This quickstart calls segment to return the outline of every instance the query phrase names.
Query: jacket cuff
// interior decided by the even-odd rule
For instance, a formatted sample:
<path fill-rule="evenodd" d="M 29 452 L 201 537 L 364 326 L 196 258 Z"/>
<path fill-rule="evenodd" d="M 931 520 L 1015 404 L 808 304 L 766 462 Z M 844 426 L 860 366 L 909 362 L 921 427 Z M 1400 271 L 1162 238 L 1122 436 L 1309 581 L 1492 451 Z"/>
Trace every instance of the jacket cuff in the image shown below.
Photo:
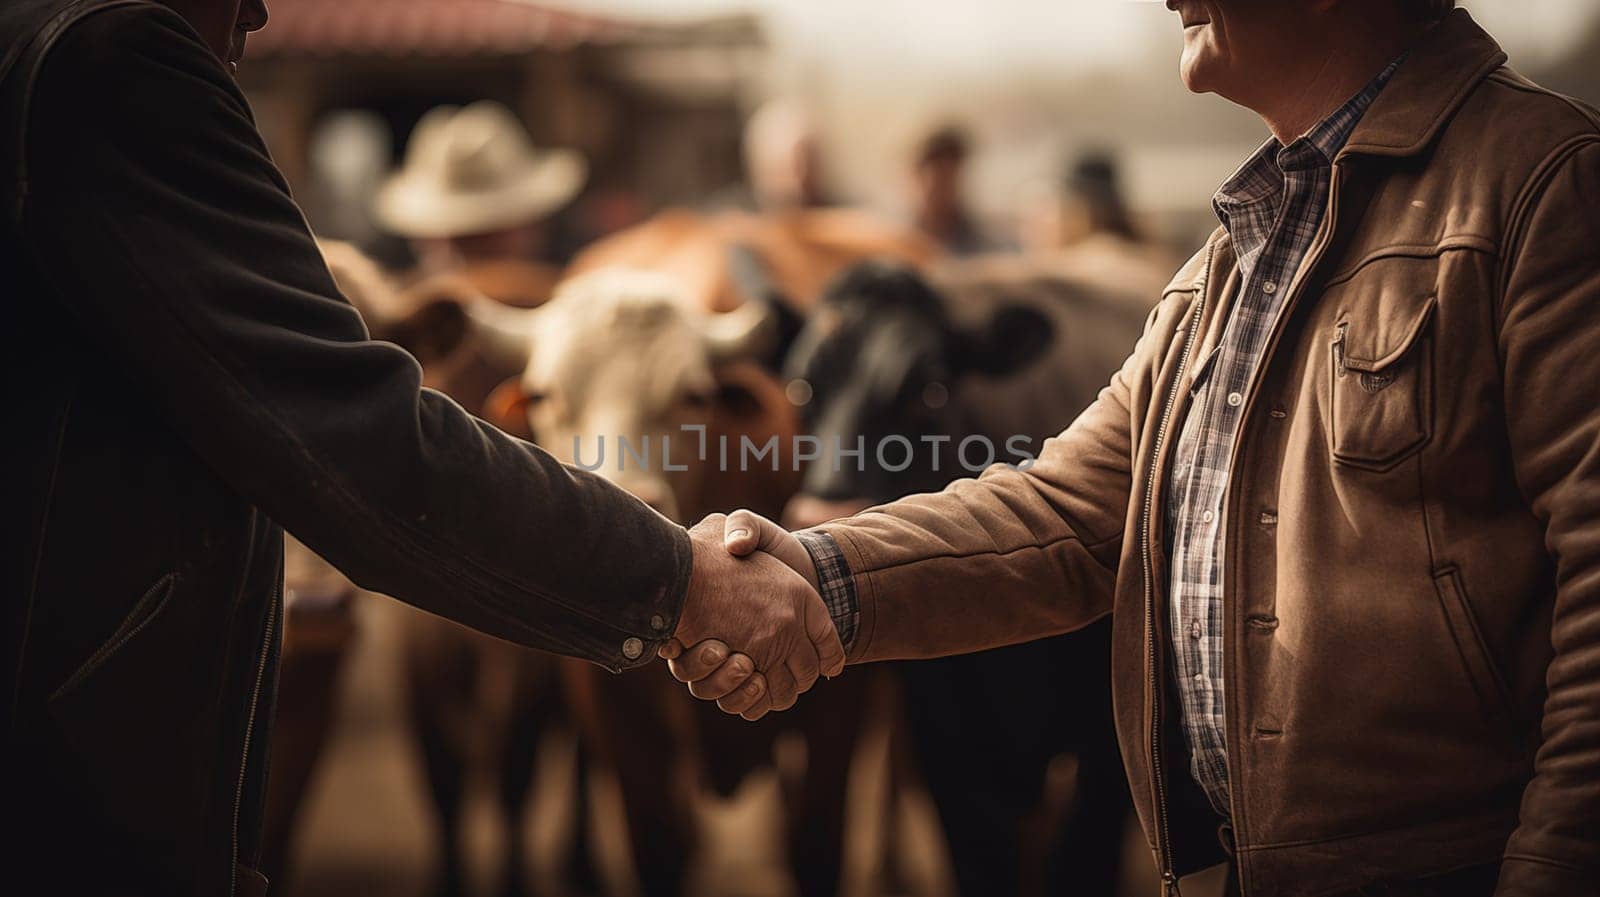
<path fill-rule="evenodd" d="M 631 633 L 624 630 L 621 638 L 601 649 L 604 654 L 589 658 L 614 673 L 646 666 L 656 659 L 658 649 L 672 639 L 685 605 L 693 562 L 693 547 L 686 529 L 673 524 L 670 536 L 672 543 L 672 565 L 669 580 L 656 588 L 640 606 L 629 611 L 627 617 L 649 621 L 647 627 Z"/>

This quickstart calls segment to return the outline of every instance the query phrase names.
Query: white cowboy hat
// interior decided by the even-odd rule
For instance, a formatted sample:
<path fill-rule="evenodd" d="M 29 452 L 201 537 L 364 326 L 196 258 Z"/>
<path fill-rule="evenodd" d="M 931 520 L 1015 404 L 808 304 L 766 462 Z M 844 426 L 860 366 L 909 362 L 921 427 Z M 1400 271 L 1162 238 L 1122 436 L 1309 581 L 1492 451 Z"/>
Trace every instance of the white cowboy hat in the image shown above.
<path fill-rule="evenodd" d="M 587 176 L 587 163 L 578 151 L 566 149 L 536 150 L 525 128 L 505 106 L 484 100 L 462 108 L 445 106 L 428 111 L 413 131 L 402 167 L 377 192 L 374 211 L 380 224 L 392 232 L 411 238 L 445 238 L 492 232 L 534 221 L 565 205 L 579 192 Z"/>

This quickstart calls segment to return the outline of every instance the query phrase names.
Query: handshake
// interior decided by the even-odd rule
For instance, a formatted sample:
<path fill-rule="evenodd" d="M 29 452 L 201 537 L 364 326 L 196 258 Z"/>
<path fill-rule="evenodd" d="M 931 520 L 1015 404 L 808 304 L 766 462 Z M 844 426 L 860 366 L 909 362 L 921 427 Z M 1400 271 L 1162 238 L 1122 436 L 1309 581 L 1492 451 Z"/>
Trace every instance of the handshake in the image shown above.
<path fill-rule="evenodd" d="M 773 710 L 786 710 L 822 676 L 835 677 L 844 669 L 846 655 L 834 622 L 820 594 L 812 556 L 794 535 L 750 511 L 737 511 L 730 515 L 713 514 L 689 530 L 693 549 L 693 564 L 687 595 L 674 638 L 659 650 L 677 680 L 686 683 L 695 698 L 716 702 L 723 711 L 755 721 Z"/>

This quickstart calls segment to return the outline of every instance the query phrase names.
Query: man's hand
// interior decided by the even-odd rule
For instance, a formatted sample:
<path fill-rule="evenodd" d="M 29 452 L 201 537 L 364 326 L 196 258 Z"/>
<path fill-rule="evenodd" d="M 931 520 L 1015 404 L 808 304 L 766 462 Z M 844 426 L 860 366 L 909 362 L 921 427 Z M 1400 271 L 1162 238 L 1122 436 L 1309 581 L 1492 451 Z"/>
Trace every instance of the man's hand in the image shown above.
<path fill-rule="evenodd" d="M 844 667 L 845 655 L 833 622 L 817 591 L 808 553 L 793 537 L 756 515 L 739 511 L 732 517 L 712 515 L 690 530 L 693 562 L 688 595 L 673 642 L 661 649 L 677 678 L 688 683 L 695 697 L 716 701 L 723 710 L 754 720 L 771 710 L 785 710 L 822 675 L 836 676 Z M 765 538 L 777 550 L 770 555 L 756 552 Z"/>
<path fill-rule="evenodd" d="M 737 557 L 745 557 L 759 551 L 772 556 L 806 579 L 815 591 L 820 591 L 817 573 L 809 552 L 793 534 L 782 527 L 748 510 L 739 510 L 726 517 L 724 524 L 723 543 L 727 552 Z"/>

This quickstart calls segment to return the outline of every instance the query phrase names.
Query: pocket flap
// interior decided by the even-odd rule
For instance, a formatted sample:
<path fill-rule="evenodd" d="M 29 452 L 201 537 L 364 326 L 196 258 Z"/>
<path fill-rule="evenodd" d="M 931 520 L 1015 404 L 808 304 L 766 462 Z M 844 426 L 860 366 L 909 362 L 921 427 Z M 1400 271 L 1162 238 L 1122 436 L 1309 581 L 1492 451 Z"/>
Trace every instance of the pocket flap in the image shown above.
<path fill-rule="evenodd" d="M 1344 352 L 1343 363 L 1346 368 L 1365 373 L 1375 373 L 1383 370 L 1401 359 L 1414 345 L 1427 326 L 1437 303 L 1436 295 L 1429 295 L 1426 300 L 1414 308 L 1403 310 L 1397 309 L 1390 315 L 1349 321 L 1344 337 Z"/>

